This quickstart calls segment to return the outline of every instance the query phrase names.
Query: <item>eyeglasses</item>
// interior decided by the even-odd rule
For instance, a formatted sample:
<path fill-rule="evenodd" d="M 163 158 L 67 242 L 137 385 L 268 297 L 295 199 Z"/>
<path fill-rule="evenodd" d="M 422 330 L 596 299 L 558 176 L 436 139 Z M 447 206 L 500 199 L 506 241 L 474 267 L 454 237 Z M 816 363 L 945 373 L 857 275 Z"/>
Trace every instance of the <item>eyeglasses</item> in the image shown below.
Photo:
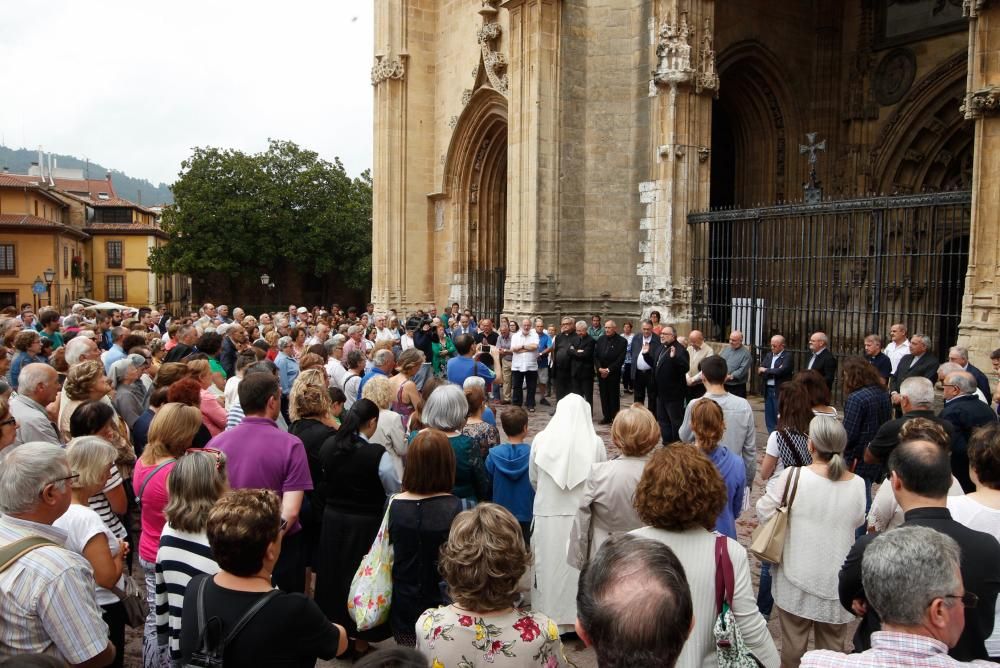
<path fill-rule="evenodd" d="M 965 608 L 972 609 L 976 608 L 979 600 L 979 597 L 973 592 L 966 591 L 963 595 L 946 595 L 941 598 L 952 598 L 959 599 Z"/>
<path fill-rule="evenodd" d="M 955 388 L 958 386 L 954 384 L 941 383 L 943 388 L 948 387 Z"/>
<path fill-rule="evenodd" d="M 60 483 L 60 482 L 73 480 L 79 478 L 81 474 L 79 473 L 74 473 L 69 475 L 49 481 L 46 485 L 50 485 Z"/>
<path fill-rule="evenodd" d="M 17 421 L 15 417 L 12 416 L 7 419 L 2 421 L 0 421 L 0 427 L 11 425 L 16 425 Z"/>
<path fill-rule="evenodd" d="M 216 471 L 220 471 L 224 457 L 224 453 L 218 449 L 208 448 L 188 448 L 185 452 L 185 456 L 194 453 L 199 453 L 209 455 L 215 457 L 215 467 Z"/>

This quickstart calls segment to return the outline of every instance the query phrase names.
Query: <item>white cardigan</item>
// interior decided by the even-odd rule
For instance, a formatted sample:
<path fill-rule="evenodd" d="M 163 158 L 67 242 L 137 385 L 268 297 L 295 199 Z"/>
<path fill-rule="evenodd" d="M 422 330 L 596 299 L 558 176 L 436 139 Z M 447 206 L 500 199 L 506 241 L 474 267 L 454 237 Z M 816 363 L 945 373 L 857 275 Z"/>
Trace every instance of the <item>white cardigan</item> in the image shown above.
<path fill-rule="evenodd" d="M 656 540 L 669 546 L 683 566 L 692 596 L 694 627 L 676 664 L 678 668 L 718 668 L 713 631 L 716 616 L 715 543 L 717 534 L 698 527 L 680 533 L 646 526 L 629 533 L 638 537 Z M 775 668 L 781 663 L 774 642 L 758 609 L 751 582 L 747 551 L 737 541 L 726 538 L 734 573 L 735 587 L 732 612 L 748 649 L 768 668 Z"/>

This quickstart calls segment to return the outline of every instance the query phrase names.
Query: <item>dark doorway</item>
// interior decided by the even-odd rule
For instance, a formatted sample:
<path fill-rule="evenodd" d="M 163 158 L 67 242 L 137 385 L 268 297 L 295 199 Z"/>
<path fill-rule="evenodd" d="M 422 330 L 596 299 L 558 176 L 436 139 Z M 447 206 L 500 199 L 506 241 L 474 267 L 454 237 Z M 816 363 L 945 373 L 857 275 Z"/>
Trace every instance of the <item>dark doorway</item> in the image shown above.
<path fill-rule="evenodd" d="M 942 247 L 941 281 L 939 289 L 940 311 L 942 315 L 936 343 L 938 360 L 947 361 L 949 348 L 956 344 L 961 316 L 962 302 L 966 270 L 968 270 L 969 235 L 962 235 L 946 241 Z"/>
<path fill-rule="evenodd" d="M 732 264 L 730 260 L 732 253 L 732 226 L 727 222 L 714 222 L 709 225 L 709 245 L 710 249 L 708 296 L 711 307 L 711 322 L 715 324 L 711 331 L 704 333 L 712 340 L 726 340 L 730 324 L 731 282 Z M 718 101 L 714 101 L 712 116 L 712 148 L 710 194 L 710 206 L 714 209 L 734 206 L 735 202 L 735 185 L 736 173 L 734 135 L 729 114 Z"/>

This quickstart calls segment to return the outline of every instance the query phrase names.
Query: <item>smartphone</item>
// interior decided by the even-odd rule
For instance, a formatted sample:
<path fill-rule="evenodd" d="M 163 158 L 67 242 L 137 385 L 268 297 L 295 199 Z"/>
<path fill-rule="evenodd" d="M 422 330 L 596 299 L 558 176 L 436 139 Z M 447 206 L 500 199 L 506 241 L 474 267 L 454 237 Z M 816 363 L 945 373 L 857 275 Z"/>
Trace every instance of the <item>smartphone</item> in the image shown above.
<path fill-rule="evenodd" d="M 484 353 L 490 353 L 491 351 L 491 346 L 488 344 L 482 344 L 481 351 Z"/>

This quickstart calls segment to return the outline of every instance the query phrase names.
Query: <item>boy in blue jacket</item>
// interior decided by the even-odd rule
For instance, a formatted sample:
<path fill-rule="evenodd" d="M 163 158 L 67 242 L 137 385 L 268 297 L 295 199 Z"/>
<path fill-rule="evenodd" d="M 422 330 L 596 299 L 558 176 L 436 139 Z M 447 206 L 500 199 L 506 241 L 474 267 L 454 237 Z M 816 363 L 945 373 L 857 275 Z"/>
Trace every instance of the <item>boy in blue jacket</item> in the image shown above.
<path fill-rule="evenodd" d="M 486 469 L 493 482 L 493 501 L 509 510 L 515 517 L 521 526 L 526 544 L 530 544 L 531 523 L 533 515 L 534 490 L 531 485 L 528 474 L 528 468 L 530 456 L 530 444 L 525 442 L 528 429 L 528 414 L 522 407 L 512 406 L 504 410 L 500 416 L 501 426 L 510 441 L 491 448 L 485 463 Z"/>

